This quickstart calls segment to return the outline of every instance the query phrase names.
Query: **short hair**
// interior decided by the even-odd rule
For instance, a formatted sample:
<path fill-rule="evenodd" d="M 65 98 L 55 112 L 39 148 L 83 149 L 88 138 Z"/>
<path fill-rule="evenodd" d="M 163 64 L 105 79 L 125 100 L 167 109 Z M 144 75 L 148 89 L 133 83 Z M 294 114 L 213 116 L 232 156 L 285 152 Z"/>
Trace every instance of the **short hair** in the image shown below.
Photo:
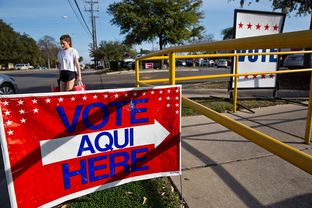
<path fill-rule="evenodd" d="M 66 34 L 65 34 L 60 37 L 60 41 L 65 41 L 69 43 L 70 47 L 72 47 L 72 41 L 70 35 Z"/>

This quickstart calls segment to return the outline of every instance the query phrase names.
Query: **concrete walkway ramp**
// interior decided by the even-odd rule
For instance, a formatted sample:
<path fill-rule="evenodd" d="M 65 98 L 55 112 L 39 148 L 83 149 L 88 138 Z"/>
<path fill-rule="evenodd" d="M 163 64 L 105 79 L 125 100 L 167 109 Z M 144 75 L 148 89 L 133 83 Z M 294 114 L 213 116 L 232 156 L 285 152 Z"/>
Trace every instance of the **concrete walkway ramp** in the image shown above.
<path fill-rule="evenodd" d="M 287 207 L 291 208 L 295 207 L 312 208 L 312 175 L 307 173 L 240 136 L 207 118 L 203 116 L 182 117 L 182 178 L 178 177 L 172 177 L 173 181 L 182 194 L 188 206 L 192 208 L 211 207 L 233 208 L 238 207 Z M 256 109 L 254 114 L 247 112 L 238 112 L 234 114 L 225 114 L 228 116 L 290 145 L 307 153 L 312 155 L 312 145 L 307 145 L 303 143 L 307 110 L 307 106 L 299 105 L 285 105 Z"/>

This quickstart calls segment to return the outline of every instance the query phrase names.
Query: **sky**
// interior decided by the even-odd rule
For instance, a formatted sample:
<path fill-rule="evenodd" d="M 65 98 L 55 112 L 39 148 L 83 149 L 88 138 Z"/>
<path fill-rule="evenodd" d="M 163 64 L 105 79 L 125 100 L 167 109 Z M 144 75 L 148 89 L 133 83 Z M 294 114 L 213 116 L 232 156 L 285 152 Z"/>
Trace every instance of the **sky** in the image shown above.
<path fill-rule="evenodd" d="M 74 0 L 0 0 L 0 19 L 11 26 L 16 32 L 25 33 L 37 41 L 47 35 L 52 37 L 59 43 L 59 37 L 63 34 L 67 34 L 71 35 L 73 42 L 73 47 L 77 49 L 81 57 L 83 57 L 84 63 L 90 62 L 89 51 L 89 45 L 92 41 L 91 35 L 81 25 L 69 3 L 71 2 L 76 12 L 79 13 L 75 5 Z M 204 19 L 200 22 L 205 28 L 205 35 L 212 34 L 215 40 L 222 40 L 221 31 L 224 29 L 233 26 L 234 10 L 240 8 L 239 0 L 232 1 L 224 0 L 203 0 L 203 4 L 200 10 L 204 12 Z M 110 23 L 112 18 L 107 12 L 108 5 L 119 1 L 109 0 L 98 0 L 98 9 L 96 21 L 97 38 L 97 42 L 106 41 L 122 41 L 124 37 L 120 32 L 119 27 Z M 293 13 L 286 17 L 284 28 L 284 32 L 289 32 L 309 29 L 311 17 L 309 15 L 298 17 Z M 262 0 L 258 3 L 253 3 L 249 6 L 245 5 L 243 9 L 250 10 L 267 11 L 272 13 L 271 1 L 266 0 Z M 87 0 L 76 0 L 87 23 L 91 30 L 90 12 L 84 11 L 90 8 L 85 2 Z M 158 43 L 155 41 L 151 43 L 143 43 L 134 47 L 138 51 L 141 49 L 153 50 L 158 50 Z"/>

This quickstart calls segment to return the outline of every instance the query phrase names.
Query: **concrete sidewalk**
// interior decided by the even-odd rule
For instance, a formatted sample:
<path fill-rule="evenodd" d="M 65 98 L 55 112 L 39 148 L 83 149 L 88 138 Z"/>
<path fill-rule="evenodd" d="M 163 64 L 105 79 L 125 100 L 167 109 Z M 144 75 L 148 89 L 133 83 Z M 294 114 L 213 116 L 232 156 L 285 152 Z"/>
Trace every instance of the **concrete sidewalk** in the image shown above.
<path fill-rule="evenodd" d="M 224 208 L 249 207 L 312 207 L 312 176 L 242 137 L 207 118 L 203 116 L 182 117 L 182 178 L 178 177 L 172 177 L 172 180 L 183 196 L 188 206 L 192 208 L 220 207 Z M 248 112 L 238 112 L 234 114 L 225 114 L 232 118 L 256 129 L 305 152 L 312 155 L 312 145 L 303 144 L 307 107 L 302 105 L 284 105 L 255 109 L 255 115 Z"/>

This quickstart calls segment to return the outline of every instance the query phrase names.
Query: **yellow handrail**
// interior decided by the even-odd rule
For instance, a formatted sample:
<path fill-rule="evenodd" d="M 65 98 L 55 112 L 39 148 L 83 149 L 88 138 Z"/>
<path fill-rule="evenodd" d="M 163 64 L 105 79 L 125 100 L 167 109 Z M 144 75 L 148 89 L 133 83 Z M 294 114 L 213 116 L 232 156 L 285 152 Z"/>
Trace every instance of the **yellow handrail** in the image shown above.
<path fill-rule="evenodd" d="M 136 86 L 145 85 L 149 86 L 154 83 L 169 83 L 174 86 L 177 81 L 197 80 L 201 79 L 233 77 L 234 81 L 233 107 L 233 111 L 236 112 L 237 96 L 237 87 L 239 77 L 259 75 L 307 72 L 312 72 L 312 68 L 291 70 L 284 70 L 265 72 L 238 73 L 238 57 L 242 56 L 265 55 L 271 55 L 300 54 L 312 53 L 312 51 L 258 52 L 250 53 L 236 53 L 214 54 L 201 54 L 181 55 L 176 53 L 183 52 L 208 51 L 232 51 L 242 49 L 273 48 L 293 48 L 291 47 L 301 48 L 312 47 L 312 30 L 289 33 L 279 34 L 256 37 L 246 38 L 208 43 L 185 46 L 181 46 L 170 48 L 141 57 L 136 59 Z M 267 150 L 291 163 L 312 175 L 312 156 L 296 149 L 252 128 L 214 111 L 183 96 L 182 99 L 183 104 L 197 111 L 246 138 Z M 176 77 L 175 70 L 175 65 L 176 59 L 199 58 L 208 58 L 211 57 L 235 57 L 235 70 L 233 74 L 223 74 L 198 76 Z M 139 73 L 139 62 L 145 60 L 167 60 L 169 61 L 169 78 L 156 79 L 150 80 L 140 80 Z M 305 143 L 310 145 L 312 128 L 312 75 L 311 75 L 308 112 L 307 117 L 305 137 Z"/>
<path fill-rule="evenodd" d="M 311 54 L 312 50 L 306 51 L 263 52 L 245 53 L 236 53 L 214 54 L 203 54 L 181 55 L 177 55 L 176 53 L 181 52 L 210 51 L 222 51 L 247 50 L 261 48 L 290 48 L 294 47 L 297 48 L 312 47 L 312 30 L 305 30 L 307 31 L 302 31 L 287 33 L 261 36 L 214 42 L 210 43 L 205 43 L 183 46 L 174 47 L 140 57 L 136 59 L 136 80 L 137 86 L 144 85 L 144 83 L 148 84 L 163 83 L 169 83 L 173 85 L 178 81 L 197 80 L 202 79 L 217 78 L 234 77 L 233 112 L 236 112 L 237 106 L 237 89 L 239 77 L 258 75 L 293 73 L 304 72 L 312 72 L 312 68 L 307 69 L 287 70 L 283 70 L 267 72 L 260 72 L 244 73 L 238 74 L 238 57 L 243 56 L 266 55 L 306 54 Z M 208 58 L 210 57 L 235 57 L 235 70 L 233 74 L 206 75 L 200 76 L 176 77 L 175 72 L 175 59 L 200 58 Z M 168 78 L 148 80 L 140 80 L 139 75 L 139 62 L 145 60 L 164 60 L 169 59 L 169 80 Z M 312 128 L 312 92 L 311 94 L 312 84 L 310 88 L 309 104 L 306 127 L 305 139 L 305 143 L 310 144 Z"/>
<path fill-rule="evenodd" d="M 184 96 L 182 96 L 182 100 L 185 105 L 199 112 L 213 120 L 218 123 L 224 126 L 247 139 L 276 155 L 282 158 L 296 166 L 312 175 L 312 156 L 294 148 L 280 141 L 258 131 L 250 127 L 212 110 L 196 102 L 191 100 Z"/>
<path fill-rule="evenodd" d="M 252 37 L 235 39 L 205 43 L 196 44 L 183 46 L 179 46 L 166 49 L 156 52 L 148 54 L 148 55 L 137 58 L 138 60 L 142 60 L 146 58 L 158 56 L 172 52 L 178 53 L 181 52 L 211 51 L 230 51 L 246 49 L 279 48 L 312 48 L 312 30 L 305 30 L 303 31 L 293 32 L 278 34 L 269 35 Z"/>

